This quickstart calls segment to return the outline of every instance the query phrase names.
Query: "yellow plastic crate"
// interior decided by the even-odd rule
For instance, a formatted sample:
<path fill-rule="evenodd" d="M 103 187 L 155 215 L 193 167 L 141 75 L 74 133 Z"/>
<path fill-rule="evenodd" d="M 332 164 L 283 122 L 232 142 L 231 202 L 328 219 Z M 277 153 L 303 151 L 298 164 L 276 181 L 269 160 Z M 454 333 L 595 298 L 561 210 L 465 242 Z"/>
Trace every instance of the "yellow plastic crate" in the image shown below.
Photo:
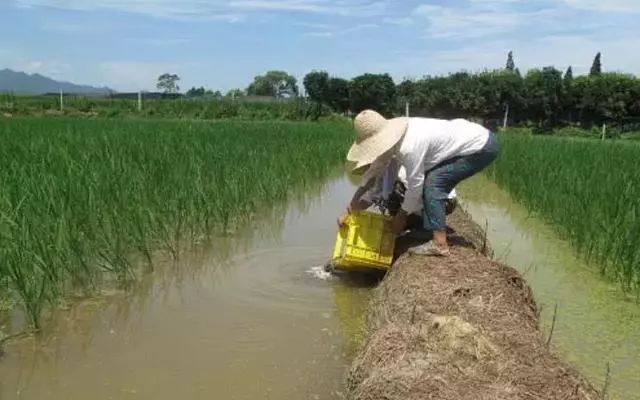
<path fill-rule="evenodd" d="M 391 266 L 394 251 L 395 239 L 390 227 L 391 218 L 379 214 L 363 211 L 349 216 L 345 225 L 339 229 L 333 254 L 332 263 L 335 268 L 342 269 L 374 268 L 386 270 Z"/>

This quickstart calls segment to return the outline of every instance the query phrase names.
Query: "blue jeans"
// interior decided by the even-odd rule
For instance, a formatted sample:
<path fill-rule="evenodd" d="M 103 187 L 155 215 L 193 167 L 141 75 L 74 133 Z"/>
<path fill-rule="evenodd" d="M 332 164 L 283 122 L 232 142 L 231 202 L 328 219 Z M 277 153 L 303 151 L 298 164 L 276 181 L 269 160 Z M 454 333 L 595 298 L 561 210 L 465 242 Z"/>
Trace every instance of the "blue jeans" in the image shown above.
<path fill-rule="evenodd" d="M 456 157 L 445 161 L 425 173 L 425 179 L 423 193 L 423 225 L 426 230 L 437 231 L 446 231 L 446 217 L 445 202 L 449 194 L 458 183 L 476 174 L 484 169 L 496 159 L 499 153 L 499 143 L 494 133 L 490 133 L 488 141 L 482 149 L 476 153 L 464 156 Z"/>

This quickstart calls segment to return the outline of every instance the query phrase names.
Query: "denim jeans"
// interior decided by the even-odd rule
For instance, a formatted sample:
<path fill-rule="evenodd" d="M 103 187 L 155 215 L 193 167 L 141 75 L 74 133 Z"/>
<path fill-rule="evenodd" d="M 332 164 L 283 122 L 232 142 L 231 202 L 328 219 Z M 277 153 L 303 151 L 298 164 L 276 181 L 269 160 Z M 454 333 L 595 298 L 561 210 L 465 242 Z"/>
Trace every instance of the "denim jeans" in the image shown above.
<path fill-rule="evenodd" d="M 494 133 L 490 133 L 488 141 L 482 149 L 476 153 L 464 156 L 456 157 L 445 161 L 425 173 L 425 179 L 423 193 L 423 225 L 426 230 L 437 231 L 446 231 L 446 214 L 445 203 L 448 195 L 455 186 L 462 181 L 476 174 L 484 169 L 496 159 L 499 153 L 499 143 Z"/>

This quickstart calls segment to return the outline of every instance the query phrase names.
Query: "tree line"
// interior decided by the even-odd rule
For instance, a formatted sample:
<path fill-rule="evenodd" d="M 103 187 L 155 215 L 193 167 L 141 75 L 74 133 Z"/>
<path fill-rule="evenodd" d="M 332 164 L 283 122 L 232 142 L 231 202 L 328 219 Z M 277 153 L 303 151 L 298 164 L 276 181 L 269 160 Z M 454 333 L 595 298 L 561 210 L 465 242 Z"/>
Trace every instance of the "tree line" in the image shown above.
<path fill-rule="evenodd" d="M 412 116 L 427 116 L 443 118 L 471 117 L 495 124 L 506 117 L 510 125 L 528 125 L 543 129 L 569 125 L 588 127 L 609 122 L 621 123 L 630 120 L 640 124 L 640 81 L 635 75 L 616 72 L 603 72 L 600 52 L 595 56 L 589 75 L 573 77 L 572 66 L 563 72 L 552 66 L 529 70 L 523 75 L 515 65 L 513 53 L 509 52 L 505 68 L 474 73 L 463 71 L 437 77 L 429 75 L 419 79 L 405 79 L 397 85 L 390 75 L 366 73 L 349 80 L 333 76 L 325 71 L 312 71 L 305 76 L 302 83 L 307 97 L 313 104 L 313 113 L 316 118 L 332 113 L 356 113 L 369 107 L 389 116 L 403 115 L 408 102 Z M 234 89 L 227 93 L 226 97 L 257 96 L 288 98 L 300 96 L 297 79 L 284 71 L 270 71 L 254 78 L 253 82 L 244 90 Z M 206 96 L 225 97 L 219 92 L 207 91 L 203 88 L 193 88 L 186 93 L 190 97 Z M 175 91 L 175 87 L 170 85 L 168 92 Z"/>
<path fill-rule="evenodd" d="M 330 78 L 326 72 L 314 71 L 305 76 L 304 85 L 310 99 L 340 112 L 350 111 L 357 112 L 367 108 L 373 108 L 389 116 L 403 114 L 407 102 L 413 115 L 427 116 L 443 118 L 472 117 L 495 123 L 507 117 L 510 124 L 536 126 L 542 129 L 566 125 L 579 125 L 587 127 L 608 122 L 622 123 L 626 120 L 635 119 L 640 123 L 640 80 L 633 75 L 615 72 L 602 73 L 601 54 L 596 55 L 589 75 L 573 77 L 572 66 L 563 72 L 551 66 L 527 71 L 524 75 L 516 68 L 512 52 L 508 53 L 506 68 L 475 73 L 462 71 L 444 76 L 428 76 L 414 80 L 407 79 L 396 85 L 388 74 L 365 74 L 346 82 L 347 92 L 336 93 L 331 83 L 338 78 Z M 345 95 L 344 102 L 337 106 L 333 99 Z"/>

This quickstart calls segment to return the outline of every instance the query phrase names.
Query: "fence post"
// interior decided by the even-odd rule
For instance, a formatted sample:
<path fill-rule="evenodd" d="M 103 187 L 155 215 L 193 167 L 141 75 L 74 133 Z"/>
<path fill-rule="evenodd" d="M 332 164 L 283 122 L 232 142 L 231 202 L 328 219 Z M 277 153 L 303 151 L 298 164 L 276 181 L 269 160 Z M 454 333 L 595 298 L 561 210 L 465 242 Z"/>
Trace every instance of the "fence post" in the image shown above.
<path fill-rule="evenodd" d="M 64 90 L 60 89 L 59 100 L 60 111 L 62 112 L 64 110 L 63 97 L 63 91 Z"/>
<path fill-rule="evenodd" d="M 139 112 L 142 111 L 142 93 L 140 90 L 138 93 L 138 110 Z"/>
<path fill-rule="evenodd" d="M 603 123 L 602 128 L 602 139 L 604 142 L 606 135 L 606 123 Z"/>

